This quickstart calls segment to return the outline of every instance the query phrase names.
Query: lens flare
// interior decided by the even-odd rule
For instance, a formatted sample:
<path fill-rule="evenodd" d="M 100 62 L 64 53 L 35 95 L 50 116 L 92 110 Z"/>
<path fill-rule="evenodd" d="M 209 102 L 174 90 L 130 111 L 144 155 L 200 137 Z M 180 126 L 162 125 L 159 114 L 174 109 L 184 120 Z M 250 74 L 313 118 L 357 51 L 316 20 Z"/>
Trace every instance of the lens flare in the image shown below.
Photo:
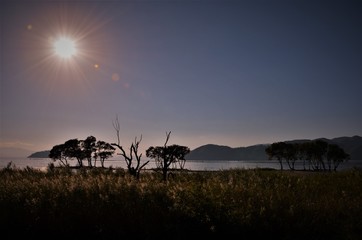
<path fill-rule="evenodd" d="M 112 20 L 109 16 L 98 14 L 96 5 L 90 5 L 86 7 L 81 4 L 68 4 L 68 1 L 60 1 L 52 7 L 45 6 L 41 8 L 41 14 L 39 14 L 24 26 L 22 33 L 24 37 L 19 38 L 19 46 L 24 46 L 22 58 L 27 67 L 21 74 L 32 76 L 33 83 L 39 85 L 53 97 L 59 97 L 64 98 L 65 95 L 78 94 L 87 94 L 91 91 L 96 91 L 93 87 L 98 84 L 97 80 L 108 77 L 111 72 L 109 65 L 116 64 L 108 61 L 113 43 L 107 36 L 108 31 L 106 25 Z"/>

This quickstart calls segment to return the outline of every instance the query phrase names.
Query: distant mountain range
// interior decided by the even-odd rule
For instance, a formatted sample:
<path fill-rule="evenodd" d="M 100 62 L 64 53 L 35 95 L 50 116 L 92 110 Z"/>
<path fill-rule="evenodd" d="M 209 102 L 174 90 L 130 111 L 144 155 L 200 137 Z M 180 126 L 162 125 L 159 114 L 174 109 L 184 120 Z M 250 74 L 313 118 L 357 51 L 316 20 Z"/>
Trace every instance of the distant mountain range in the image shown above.
<path fill-rule="evenodd" d="M 241 147 L 233 148 L 226 146 L 212 144 L 208 144 L 199 147 L 193 150 L 186 156 L 186 160 L 268 160 L 268 156 L 266 155 L 265 150 L 270 144 L 262 144 L 254 145 L 246 147 Z M 322 138 L 317 138 L 332 144 L 336 144 L 345 150 L 346 153 L 350 154 L 352 160 L 362 160 L 362 137 L 358 136 L 351 137 L 342 137 L 330 139 Z M 308 139 L 302 139 L 298 140 L 294 140 L 286 141 L 284 142 L 293 143 L 311 141 L 313 141 Z"/>
<path fill-rule="evenodd" d="M 246 147 L 238 147 L 234 148 L 227 146 L 211 144 L 206 144 L 195 149 L 185 156 L 186 160 L 255 160 L 268 160 L 268 156 L 266 155 L 265 150 L 270 144 L 259 144 Z M 336 144 L 343 148 L 346 153 L 350 154 L 352 160 L 362 160 L 362 136 L 354 136 L 352 137 L 340 137 L 331 139 L 323 138 L 317 138 L 332 144 Z M 46 150 L 33 153 L 32 154 L 28 153 L 28 158 L 47 158 L 50 152 L 49 150 Z M 294 140 L 285 141 L 285 142 L 292 143 L 311 141 L 316 139 L 298 139 Z M 23 154 L 27 152 L 22 151 Z"/>
<path fill-rule="evenodd" d="M 228 146 L 224 146 L 212 144 L 208 144 L 199 147 L 193 150 L 186 156 L 186 160 L 267 160 L 267 156 L 265 153 L 265 148 L 269 145 L 255 145 L 247 147 L 232 148 Z"/>

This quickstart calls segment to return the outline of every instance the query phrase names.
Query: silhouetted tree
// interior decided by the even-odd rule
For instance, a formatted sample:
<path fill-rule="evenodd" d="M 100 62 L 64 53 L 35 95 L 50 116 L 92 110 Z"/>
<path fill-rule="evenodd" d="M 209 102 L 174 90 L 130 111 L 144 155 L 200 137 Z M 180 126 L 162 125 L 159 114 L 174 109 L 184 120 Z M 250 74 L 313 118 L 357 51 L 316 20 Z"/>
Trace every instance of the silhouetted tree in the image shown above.
<path fill-rule="evenodd" d="M 79 168 L 80 167 L 83 167 L 83 163 L 84 155 L 81 149 L 80 145 L 80 141 L 77 139 L 70 139 L 64 143 L 65 147 L 65 149 L 64 154 L 69 158 L 73 158 L 77 159 Z"/>
<path fill-rule="evenodd" d="M 96 144 L 96 153 L 94 157 L 95 159 L 95 164 L 94 164 L 96 167 L 96 160 L 98 156 L 100 158 L 101 166 L 102 167 L 104 167 L 104 163 L 105 159 L 107 159 L 113 156 L 114 152 L 115 152 L 115 148 L 110 144 L 106 142 L 102 141 L 98 141 Z"/>
<path fill-rule="evenodd" d="M 280 169 L 283 170 L 283 163 L 282 163 L 284 156 L 285 158 L 285 154 L 284 152 L 286 147 L 286 143 L 284 142 L 275 142 L 277 143 L 273 143 L 266 148 L 265 151 L 269 158 L 269 160 L 276 158 L 280 164 Z"/>
<path fill-rule="evenodd" d="M 171 131 L 167 133 L 166 134 L 166 140 L 164 146 L 150 147 L 146 150 L 146 156 L 150 158 L 155 159 L 157 168 L 162 170 L 162 174 L 164 182 L 165 181 L 167 181 L 168 172 L 170 168 L 170 165 L 179 162 L 177 161 L 182 161 L 182 166 L 184 166 L 185 159 L 185 155 L 186 155 L 191 151 L 188 147 L 176 145 L 167 146 L 167 143 L 169 139 L 171 132 Z"/>
<path fill-rule="evenodd" d="M 149 161 L 148 161 L 141 165 L 141 158 L 142 154 L 138 153 L 138 151 L 139 145 L 142 139 L 142 134 L 139 141 L 138 139 L 137 141 L 137 137 L 136 137 L 129 150 L 129 154 L 127 154 L 123 147 L 120 144 L 120 139 L 119 135 L 120 131 L 120 126 L 119 122 L 118 117 L 118 115 L 116 119 L 113 123 L 113 126 L 116 131 L 118 143 L 113 143 L 110 145 L 115 146 L 121 151 L 119 155 L 123 156 L 124 159 L 126 163 L 129 174 L 139 179 L 141 169 L 149 163 Z M 135 157 L 136 163 L 133 162 L 133 157 Z"/>
<path fill-rule="evenodd" d="M 331 171 L 332 167 L 334 171 L 336 171 L 340 163 L 341 163 L 350 159 L 350 155 L 345 152 L 342 148 L 335 144 L 331 144 L 328 146 L 327 157 L 327 162 L 329 170 L 330 171 Z"/>
<path fill-rule="evenodd" d="M 324 171 L 333 169 L 336 170 L 339 164 L 349 159 L 349 155 L 341 148 L 337 145 L 333 144 L 330 144 L 325 141 L 318 139 L 319 140 L 310 141 L 299 144 L 297 143 L 292 143 L 280 142 L 274 143 L 267 147 L 265 151 L 270 159 L 276 158 L 279 162 L 281 166 L 281 170 L 283 169 L 282 164 L 283 159 L 285 159 L 290 169 L 293 170 L 295 169 L 295 162 L 298 160 L 303 160 L 303 167 L 306 171 L 305 161 L 309 161 L 309 170 L 311 169 L 317 171 L 323 170 Z"/>
<path fill-rule="evenodd" d="M 92 160 L 93 156 L 96 151 L 96 138 L 93 136 L 88 136 L 86 139 L 80 142 L 81 144 L 81 149 L 83 156 L 83 158 L 87 159 L 89 168 L 90 167 L 92 167 Z"/>
<path fill-rule="evenodd" d="M 314 143 L 312 146 L 314 154 L 314 158 L 312 159 L 315 161 L 312 161 L 313 165 L 312 167 L 316 170 L 326 170 L 324 160 L 326 156 L 328 147 L 328 143 L 322 140 L 316 140 L 312 142 Z"/>
<path fill-rule="evenodd" d="M 92 157 L 95 161 L 93 166 L 96 166 L 96 159 L 100 156 L 102 166 L 103 168 L 105 159 L 111 157 L 114 153 L 115 149 L 108 143 L 101 141 L 95 142 L 96 138 L 93 136 L 88 136 L 85 140 L 71 139 L 67 141 L 63 144 L 55 145 L 51 150 L 49 154 L 49 158 L 52 158 L 54 161 L 59 160 L 63 166 L 68 166 L 68 159 L 77 159 L 78 164 L 79 168 L 83 166 L 83 160 L 86 159 L 88 160 L 88 166 L 92 168 Z"/>
<path fill-rule="evenodd" d="M 309 142 L 303 142 L 299 144 L 298 145 L 298 159 L 302 161 L 303 161 L 303 170 L 307 170 L 306 167 L 306 162 L 308 162 L 309 166 L 309 171 L 310 169 L 310 165 L 311 153 L 309 153 Z"/>
<path fill-rule="evenodd" d="M 285 143 L 284 148 L 285 148 L 283 152 L 284 157 L 288 165 L 291 170 L 295 170 L 295 163 L 297 159 L 297 144 Z"/>
<path fill-rule="evenodd" d="M 61 165 L 66 166 L 70 165 L 67 163 L 68 156 L 65 155 L 65 146 L 64 144 L 60 144 L 52 147 L 49 154 L 49 158 L 51 158 L 54 162 L 58 160 L 59 162 L 60 160 Z"/>

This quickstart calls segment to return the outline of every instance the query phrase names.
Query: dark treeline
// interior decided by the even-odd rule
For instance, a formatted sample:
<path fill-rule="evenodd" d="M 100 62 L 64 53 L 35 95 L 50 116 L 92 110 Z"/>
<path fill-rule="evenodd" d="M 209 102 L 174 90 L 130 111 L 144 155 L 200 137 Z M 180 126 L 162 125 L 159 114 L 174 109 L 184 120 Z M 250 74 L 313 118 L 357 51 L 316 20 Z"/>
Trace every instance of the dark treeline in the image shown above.
<path fill-rule="evenodd" d="M 128 173 L 139 180 L 140 170 L 147 165 L 149 161 L 142 163 L 141 158 L 143 154 L 138 151 L 142 136 L 138 141 L 137 137 L 126 152 L 125 147 L 120 145 L 120 142 L 111 144 L 104 141 L 97 141 L 96 137 L 90 136 L 84 140 L 72 139 L 66 141 L 65 143 L 53 146 L 49 154 L 49 158 L 53 159 L 54 162 L 59 162 L 60 166 L 65 167 L 70 167 L 69 161 L 73 160 L 77 160 L 76 168 L 81 168 L 85 167 L 82 161 L 87 161 L 89 168 L 97 167 L 97 160 L 99 159 L 103 169 L 105 160 L 113 156 L 117 147 L 120 152 L 117 154 L 122 157 L 126 164 Z M 164 146 L 149 147 L 146 151 L 146 156 L 155 160 L 156 166 L 155 171 L 162 173 L 162 178 L 165 182 L 170 174 L 171 167 L 173 169 L 179 168 L 183 169 L 185 162 L 185 157 L 191 150 L 187 147 L 174 144 L 169 146 L 166 146 L 172 132 L 167 132 Z M 118 129 L 119 125 L 115 124 L 118 136 L 119 131 Z"/>
<path fill-rule="evenodd" d="M 85 140 L 71 139 L 62 144 L 56 145 L 52 148 L 49 154 L 49 158 L 53 159 L 55 161 L 59 161 L 62 166 L 69 166 L 69 160 L 77 159 L 78 167 L 83 167 L 83 161 L 87 160 L 89 167 L 95 167 L 97 163 L 97 159 L 99 158 L 102 167 L 104 167 L 104 161 L 109 158 L 113 156 L 115 149 L 112 145 L 106 142 L 101 140 L 97 141 L 95 136 L 88 136 Z"/>
<path fill-rule="evenodd" d="M 340 163 L 347 161 L 350 157 L 342 148 L 335 144 L 330 144 L 322 140 L 315 140 L 301 143 L 297 143 L 277 142 L 270 145 L 264 150 L 268 156 L 270 160 L 276 159 L 280 164 L 281 171 L 283 168 L 283 162 L 287 163 L 288 167 L 292 170 L 296 170 L 295 169 L 296 162 L 302 162 L 303 166 L 303 170 L 326 171 L 336 171 Z"/>

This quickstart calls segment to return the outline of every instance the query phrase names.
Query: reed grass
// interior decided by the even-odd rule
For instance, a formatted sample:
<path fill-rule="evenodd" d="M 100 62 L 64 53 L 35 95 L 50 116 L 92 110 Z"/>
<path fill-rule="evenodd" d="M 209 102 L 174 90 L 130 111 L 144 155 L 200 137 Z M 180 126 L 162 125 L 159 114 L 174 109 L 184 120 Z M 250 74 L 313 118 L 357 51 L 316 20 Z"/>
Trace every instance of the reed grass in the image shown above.
<path fill-rule="evenodd" d="M 245 239 L 268 237 L 283 239 L 362 239 L 362 170 L 354 169 L 328 173 L 306 173 L 260 169 L 235 169 L 206 172 L 176 172 L 168 182 L 161 181 L 161 175 L 154 172 L 142 172 L 139 181 L 129 175 L 122 169 L 87 169 L 75 171 L 67 168 L 49 169 L 45 172 L 30 168 L 22 169 L 8 167 L 0 170 L 0 226 L 2 239 L 14 238 L 25 235 L 29 237 L 50 236 L 82 238 L 93 237 L 100 239 L 182 239 L 197 237 L 220 239 L 227 237 L 237 237 Z"/>

